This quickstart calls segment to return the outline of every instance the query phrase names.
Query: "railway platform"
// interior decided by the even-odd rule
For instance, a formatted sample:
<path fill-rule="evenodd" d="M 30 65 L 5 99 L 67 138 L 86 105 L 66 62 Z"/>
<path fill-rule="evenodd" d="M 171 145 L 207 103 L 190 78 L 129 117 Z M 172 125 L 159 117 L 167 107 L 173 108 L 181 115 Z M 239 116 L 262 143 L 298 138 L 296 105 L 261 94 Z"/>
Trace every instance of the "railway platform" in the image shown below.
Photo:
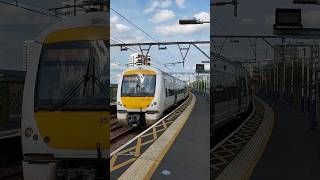
<path fill-rule="evenodd" d="M 315 131 L 310 129 L 310 125 L 305 114 L 300 112 L 296 109 L 291 108 L 286 105 L 278 103 L 267 97 L 263 97 L 261 98 L 271 106 L 275 113 L 275 120 L 272 134 L 268 143 L 262 155 L 255 168 L 251 177 L 252 180 L 275 179 L 302 179 L 315 180 L 320 178 L 320 163 L 319 165 L 320 157 L 320 131 Z"/>
<path fill-rule="evenodd" d="M 155 171 L 151 179 L 173 179 L 209 179 L 210 175 L 209 163 L 210 135 L 209 130 L 210 124 L 210 110 L 209 103 L 206 98 L 199 94 L 195 93 L 196 97 L 196 102 L 194 107 L 188 119 L 185 124 L 182 128 L 179 134 L 166 154 Z"/>

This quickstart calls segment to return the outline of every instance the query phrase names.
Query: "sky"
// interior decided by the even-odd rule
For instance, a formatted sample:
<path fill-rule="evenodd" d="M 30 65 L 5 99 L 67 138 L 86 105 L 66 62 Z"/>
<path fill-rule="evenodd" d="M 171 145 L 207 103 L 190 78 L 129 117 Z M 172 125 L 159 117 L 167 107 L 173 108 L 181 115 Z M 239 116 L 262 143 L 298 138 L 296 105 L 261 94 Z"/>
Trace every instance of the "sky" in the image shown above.
<path fill-rule="evenodd" d="M 159 41 L 209 40 L 209 25 L 185 26 L 181 26 L 177 24 L 178 20 L 182 18 L 190 18 L 195 17 L 204 19 L 208 18 L 209 8 L 209 0 L 111 0 L 111 7 L 126 17 L 153 37 Z M 233 17 L 233 8 L 230 6 L 217 7 L 214 11 L 215 18 L 213 30 L 215 34 L 226 35 L 272 35 L 272 25 L 274 21 L 275 8 L 302 8 L 303 23 L 304 27 L 320 28 L 320 6 L 304 5 L 294 5 L 291 0 L 239 0 L 238 13 L 238 17 Z M 9 69 L 22 70 L 22 64 L 23 44 L 24 40 L 32 39 L 36 38 L 39 33 L 47 27 L 57 21 L 57 19 L 30 12 L 19 8 L 4 5 L 0 3 L 0 69 Z M 181 64 L 165 68 L 163 64 L 174 61 L 181 61 L 181 56 L 177 46 L 168 46 L 168 51 L 159 51 L 156 47 L 152 47 L 150 53 L 153 59 L 152 64 L 165 71 L 184 72 L 184 71 L 193 72 L 194 65 L 199 62 L 207 59 L 192 46 L 186 60 L 186 64 L 184 69 Z M 151 40 L 141 32 L 111 11 L 111 36 L 126 42 L 150 42 Z M 238 43 L 231 43 L 229 40 L 225 42 L 225 47 L 221 54 L 233 60 L 251 59 L 253 55 L 247 39 L 243 39 Z M 125 51 L 120 52 L 118 48 L 111 48 L 111 61 L 122 64 L 127 64 L 130 55 L 132 51 L 125 52 Z M 47 8 L 59 7 L 63 0 L 22 0 L 40 7 Z M 257 49 L 264 49 L 257 52 L 259 57 L 264 57 L 267 49 L 267 56 L 272 57 L 272 50 L 268 47 L 261 40 L 257 40 Z M 116 77 L 124 68 L 112 62 L 111 67 L 111 78 L 116 82 Z M 222 45 L 222 41 L 216 40 L 216 45 Z M 202 46 L 204 51 L 208 52 L 208 46 Z M 276 40 L 271 43 L 279 43 Z M 174 57 L 170 57 L 169 53 Z"/>
<path fill-rule="evenodd" d="M 120 1 L 116 0 L 111 0 L 111 8 L 118 12 L 153 37 L 155 41 L 130 24 L 117 14 L 111 10 L 110 19 L 111 17 L 111 39 L 116 40 L 120 40 L 127 43 L 155 42 L 156 39 L 158 42 L 171 41 L 209 41 L 210 35 L 210 29 L 209 24 L 197 25 L 191 25 L 183 26 L 178 24 L 179 19 L 190 18 L 196 17 L 198 19 L 209 21 L 210 17 L 210 13 L 209 0 L 124 0 Z M 165 67 L 166 62 L 167 63 L 183 61 L 177 44 L 172 46 L 167 46 L 167 50 L 158 50 L 158 46 L 152 46 L 150 50 L 151 59 L 151 65 L 156 67 L 166 72 L 194 72 L 195 64 L 210 60 L 195 48 L 191 46 L 185 61 L 185 67 L 180 64 Z M 120 51 L 120 47 L 111 47 L 111 83 L 116 83 L 119 76 L 119 74 L 126 68 L 118 64 L 128 64 L 129 55 L 135 52 L 133 51 Z M 186 80 L 194 77 L 194 75 L 175 75 L 181 79 Z M 209 54 L 209 44 L 207 45 L 200 45 L 202 50 Z M 139 50 L 139 46 L 134 48 Z M 180 47 L 188 47 L 183 45 Z"/>
<path fill-rule="evenodd" d="M 238 17 L 233 16 L 233 6 L 224 6 L 216 7 L 214 11 L 215 18 L 213 31 L 217 35 L 273 35 L 273 29 L 275 9 L 278 8 L 302 8 L 302 23 L 305 28 L 320 28 L 320 6 L 293 4 L 293 0 L 239 0 L 238 11 Z M 233 60 L 240 60 L 240 61 L 254 58 L 253 52 L 250 46 L 248 39 L 232 39 L 241 41 L 238 43 L 231 43 L 230 39 L 225 42 L 224 48 L 221 54 Z M 251 38 L 252 43 L 257 45 L 257 58 L 273 58 L 273 50 L 260 39 L 256 40 Z M 223 45 L 223 40 L 216 39 L 216 45 Z M 287 40 L 292 43 L 299 41 L 302 42 L 302 40 L 291 40 Z M 279 39 L 274 41 L 269 41 L 272 43 L 281 43 Z"/>
<path fill-rule="evenodd" d="M 0 2 L 0 69 L 22 70 L 23 64 L 23 42 L 26 40 L 35 39 L 39 33 L 52 24 L 57 21 L 57 18 L 54 18 L 35 13 L 19 8 L 2 4 Z M 62 0 L 52 0 L 48 1 L 38 0 L 23 0 L 23 2 L 27 2 L 43 8 L 50 8 L 62 6 L 61 5 Z M 10 3 L 10 0 L 6 1 Z"/>

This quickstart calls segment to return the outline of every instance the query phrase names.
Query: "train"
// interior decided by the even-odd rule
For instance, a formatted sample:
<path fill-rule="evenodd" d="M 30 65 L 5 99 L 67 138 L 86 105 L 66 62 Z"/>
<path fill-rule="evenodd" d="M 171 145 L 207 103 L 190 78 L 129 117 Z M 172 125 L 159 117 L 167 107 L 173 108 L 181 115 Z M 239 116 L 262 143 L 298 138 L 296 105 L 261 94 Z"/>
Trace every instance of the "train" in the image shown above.
<path fill-rule="evenodd" d="M 117 92 L 117 117 L 119 124 L 123 126 L 140 127 L 146 127 L 150 126 L 160 119 L 165 111 L 182 101 L 188 96 L 188 87 L 186 82 L 172 76 L 154 67 L 141 65 L 128 68 L 120 75 Z"/>
<path fill-rule="evenodd" d="M 109 15 L 104 12 L 92 12 L 86 14 L 67 18 L 60 21 L 44 30 L 37 38 L 31 53 L 31 58 L 28 64 L 28 69 L 26 74 L 23 98 L 21 128 L 21 136 L 23 155 L 23 172 L 25 180 L 48 179 L 57 179 L 57 176 L 66 177 L 73 174 L 72 170 L 77 169 L 77 173 L 90 175 L 96 177 L 103 177 L 107 172 L 109 153 L 109 72 L 109 54 L 110 50 L 109 43 Z"/>
<path fill-rule="evenodd" d="M 214 122 L 212 123 L 213 131 L 218 129 L 241 116 L 244 113 L 248 111 L 250 103 L 250 96 L 248 82 L 248 74 L 245 68 L 240 64 L 231 61 L 220 55 L 215 55 L 215 58 L 213 68 L 213 85 L 214 111 L 213 110 Z"/>

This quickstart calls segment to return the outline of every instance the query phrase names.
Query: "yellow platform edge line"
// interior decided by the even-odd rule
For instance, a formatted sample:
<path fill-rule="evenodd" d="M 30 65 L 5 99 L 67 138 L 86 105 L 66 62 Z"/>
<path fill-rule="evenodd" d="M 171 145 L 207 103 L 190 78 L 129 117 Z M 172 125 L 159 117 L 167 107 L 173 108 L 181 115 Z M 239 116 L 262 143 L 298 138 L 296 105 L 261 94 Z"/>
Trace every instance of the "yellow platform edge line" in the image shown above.
<path fill-rule="evenodd" d="M 216 179 L 217 180 L 223 180 L 227 179 L 238 180 L 249 180 L 252 174 L 266 147 L 270 139 L 272 132 L 275 118 L 275 114 L 273 110 L 269 105 L 259 98 L 255 96 L 252 96 L 261 103 L 264 109 L 264 116 L 262 122 L 253 136 L 245 146 L 240 152 L 236 158 L 232 160 L 232 161 Z"/>
<path fill-rule="evenodd" d="M 265 102 L 258 97 L 256 96 L 254 96 L 263 106 L 265 110 L 265 113 L 267 113 L 271 110 L 272 115 L 270 128 L 266 135 L 262 144 L 260 148 L 257 153 L 256 157 L 255 158 L 251 164 L 251 165 L 245 172 L 241 180 L 249 180 L 258 162 L 262 156 L 263 153 L 270 139 L 272 132 L 274 124 L 275 116 L 275 114 L 272 108 Z M 263 116 L 265 117 L 266 114 Z M 268 112 L 267 111 L 268 108 Z"/>
<path fill-rule="evenodd" d="M 150 179 L 164 157 L 170 148 L 186 122 L 188 119 L 194 107 L 196 101 L 196 97 L 192 93 L 192 101 L 185 110 L 168 128 L 148 149 L 145 153 L 143 153 L 125 172 L 117 179 L 122 180 L 139 180 L 143 179 L 146 180 Z M 161 147 L 158 150 L 154 151 L 151 149 L 159 146 Z"/>

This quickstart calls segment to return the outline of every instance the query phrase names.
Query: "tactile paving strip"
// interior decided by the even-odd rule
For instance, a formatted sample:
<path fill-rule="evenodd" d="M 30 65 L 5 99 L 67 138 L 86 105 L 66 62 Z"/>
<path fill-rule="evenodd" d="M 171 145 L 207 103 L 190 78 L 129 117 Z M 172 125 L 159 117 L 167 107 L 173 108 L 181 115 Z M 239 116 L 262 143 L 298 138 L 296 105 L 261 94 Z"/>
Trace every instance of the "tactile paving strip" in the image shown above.
<path fill-rule="evenodd" d="M 111 174 L 112 172 L 120 169 L 122 170 L 128 168 L 130 164 L 131 164 L 140 157 L 141 154 L 147 150 L 150 145 L 158 139 L 161 135 L 174 121 L 177 117 L 179 117 L 182 112 L 187 108 L 193 98 L 190 94 L 189 97 L 177 108 L 171 113 L 167 116 L 159 123 L 158 124 L 147 131 L 145 131 L 135 140 L 119 151 L 115 153 L 112 153 L 110 159 L 110 170 Z"/>
<path fill-rule="evenodd" d="M 216 178 L 217 178 L 232 161 L 249 141 L 254 134 L 255 134 L 261 123 L 263 119 L 264 115 L 264 109 L 261 103 L 256 100 L 254 100 L 255 107 L 256 107 L 253 114 L 250 119 L 244 122 L 244 123 L 241 128 L 236 130 L 238 131 L 234 133 L 234 134 L 222 143 L 217 145 L 219 147 L 214 147 L 210 155 L 210 159 L 211 177 Z"/>

